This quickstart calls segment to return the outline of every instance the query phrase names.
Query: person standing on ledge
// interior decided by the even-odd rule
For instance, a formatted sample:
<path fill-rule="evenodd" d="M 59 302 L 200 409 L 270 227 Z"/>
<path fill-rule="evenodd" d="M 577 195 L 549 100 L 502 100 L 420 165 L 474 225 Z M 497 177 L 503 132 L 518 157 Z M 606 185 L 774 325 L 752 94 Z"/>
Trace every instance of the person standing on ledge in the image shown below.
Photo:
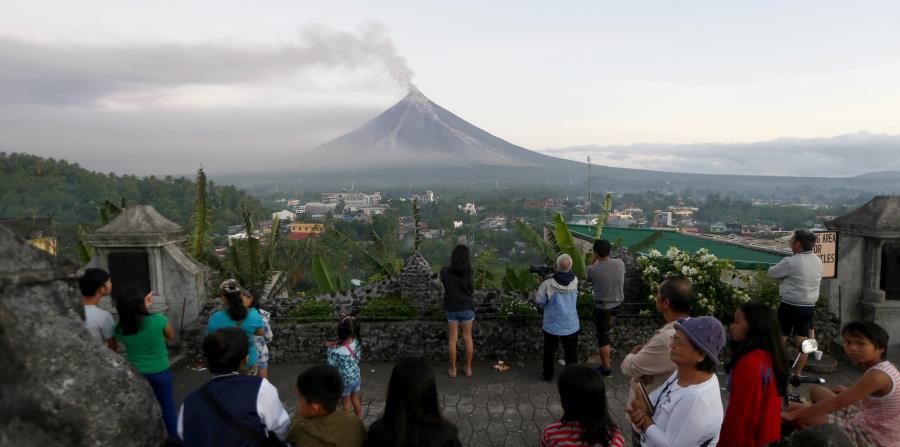
<path fill-rule="evenodd" d="M 780 290 L 781 303 L 777 311 L 782 333 L 782 342 L 786 342 L 793 333 L 794 345 L 799 351 L 802 342 L 813 335 L 813 319 L 816 302 L 818 301 L 820 284 L 823 274 L 823 265 L 819 257 L 812 252 L 817 237 L 813 232 L 801 229 L 795 231 L 790 241 L 793 256 L 783 258 L 777 265 L 768 268 L 767 277 L 781 279 Z M 802 354 L 796 364 L 793 374 L 800 375 L 808 359 L 808 354 Z"/>
<path fill-rule="evenodd" d="M 616 317 L 621 311 L 624 300 L 624 285 L 625 265 L 621 259 L 610 259 L 612 247 L 608 240 L 603 239 L 593 242 L 593 259 L 586 272 L 587 281 L 592 284 L 594 303 L 593 315 L 595 326 L 601 365 L 598 369 L 605 376 L 612 376 L 611 365 L 610 331 Z"/>
<path fill-rule="evenodd" d="M 443 267 L 440 272 L 440 277 L 444 290 L 444 308 L 447 314 L 449 341 L 448 339 L 449 364 L 448 375 L 452 378 L 457 377 L 457 346 L 460 326 L 462 327 L 465 349 L 465 366 L 463 371 L 466 377 L 472 377 L 472 365 L 474 350 L 472 331 L 475 318 L 475 313 L 473 301 L 474 285 L 473 271 L 471 267 L 469 251 L 468 247 L 464 245 L 457 245 L 452 252 L 449 266 Z"/>

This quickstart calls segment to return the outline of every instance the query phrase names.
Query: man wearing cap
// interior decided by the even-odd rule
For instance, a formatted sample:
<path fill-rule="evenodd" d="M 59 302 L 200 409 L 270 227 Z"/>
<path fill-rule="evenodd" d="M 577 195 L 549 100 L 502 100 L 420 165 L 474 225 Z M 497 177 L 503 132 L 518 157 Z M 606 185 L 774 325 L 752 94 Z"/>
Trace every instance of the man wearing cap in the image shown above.
<path fill-rule="evenodd" d="M 676 365 L 670 361 L 670 352 L 672 339 L 675 332 L 674 325 L 679 318 L 688 318 L 692 303 L 692 286 L 689 280 L 675 277 L 667 279 L 661 283 L 658 289 L 656 299 L 656 308 L 666 322 L 645 344 L 635 346 L 629 354 L 622 360 L 621 367 L 622 373 L 642 382 L 647 393 L 652 392 L 665 382 L 676 369 Z M 632 392 L 629 396 L 627 407 L 631 407 L 636 395 Z M 633 434 L 634 445 L 640 445 L 639 436 Z"/>
<path fill-rule="evenodd" d="M 718 355 L 725 344 L 725 329 L 715 317 L 705 316 L 690 319 L 680 319 L 676 322 L 670 356 L 677 369 L 662 386 L 648 395 L 649 404 L 642 400 L 635 402 L 632 409 L 627 410 L 633 425 L 641 432 L 641 445 L 647 447 L 694 446 L 708 447 L 717 444 L 724 415 L 718 379 L 714 371 L 719 362 Z"/>
<path fill-rule="evenodd" d="M 823 264 L 817 255 L 812 251 L 816 242 L 816 234 L 810 231 L 802 229 L 795 231 L 790 241 L 793 256 L 783 258 L 778 264 L 769 268 L 767 273 L 768 277 L 782 280 L 779 288 L 781 300 L 778 310 L 778 316 L 781 327 L 783 343 L 793 334 L 795 345 L 798 349 L 803 341 L 812 336 L 814 310 L 819 297 L 820 285 L 823 274 Z M 795 365 L 794 374 L 800 375 L 808 359 L 808 354 L 802 354 Z"/>

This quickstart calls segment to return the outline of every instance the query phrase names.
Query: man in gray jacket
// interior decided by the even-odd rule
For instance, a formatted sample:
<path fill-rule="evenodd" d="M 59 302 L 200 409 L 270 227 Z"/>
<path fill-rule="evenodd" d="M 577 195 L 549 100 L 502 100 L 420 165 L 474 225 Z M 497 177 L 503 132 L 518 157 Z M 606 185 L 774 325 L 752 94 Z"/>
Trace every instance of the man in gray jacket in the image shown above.
<path fill-rule="evenodd" d="M 812 252 L 817 237 L 813 232 L 801 229 L 795 231 L 790 241 L 794 255 L 783 259 L 777 264 L 769 268 L 768 277 L 781 279 L 780 290 L 781 303 L 778 309 L 778 314 L 784 342 L 793 334 L 795 346 L 799 349 L 800 344 L 812 335 L 815 306 L 818 299 L 821 279 L 823 275 L 823 266 L 819 257 Z M 795 367 L 794 373 L 799 375 L 807 362 L 808 355 L 804 354 L 800 358 Z"/>

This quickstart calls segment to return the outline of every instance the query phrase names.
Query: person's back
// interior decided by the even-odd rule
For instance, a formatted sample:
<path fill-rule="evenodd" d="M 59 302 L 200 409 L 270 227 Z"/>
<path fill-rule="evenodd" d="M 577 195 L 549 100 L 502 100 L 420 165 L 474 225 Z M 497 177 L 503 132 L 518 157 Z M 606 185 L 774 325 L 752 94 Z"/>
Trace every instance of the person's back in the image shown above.
<path fill-rule="evenodd" d="M 624 301 L 624 286 L 625 264 L 621 259 L 609 258 L 598 261 L 592 265 L 588 266 L 586 272 L 587 279 L 592 285 L 594 304 L 596 308 L 609 309 L 620 306 Z"/>
<path fill-rule="evenodd" d="M 343 383 L 338 370 L 330 365 L 317 365 L 306 370 L 298 376 L 296 384 L 299 400 L 295 421 L 287 437 L 288 442 L 295 447 L 360 447 L 366 438 L 366 430 L 361 420 L 353 414 L 338 409 Z"/>
<path fill-rule="evenodd" d="M 544 330 L 554 335 L 569 335 L 578 331 L 580 327 L 577 311 L 577 278 L 571 272 L 556 272 L 553 276 L 542 283 L 537 294 L 537 304 L 544 309 L 543 324 Z"/>
<path fill-rule="evenodd" d="M 140 372 L 146 374 L 156 373 L 169 368 L 168 352 L 163 332 L 169 323 L 165 315 L 159 313 L 143 316 L 139 331 L 133 334 L 123 334 L 121 327 L 117 325 L 114 331 L 116 339 L 125 346 L 127 360 Z"/>
<path fill-rule="evenodd" d="M 208 335 L 202 343 L 207 366 L 214 375 L 209 381 L 189 394 L 182 405 L 178 420 L 178 432 L 186 447 L 252 447 L 264 445 L 274 437 L 281 441 L 285 439 L 290 423 L 290 418 L 284 409 L 275 387 L 264 378 L 238 375 L 238 370 L 246 363 L 248 344 L 247 336 L 239 329 L 235 327 L 221 329 Z"/>
<path fill-rule="evenodd" d="M 232 423 L 238 424 L 256 432 L 261 436 L 265 436 L 266 426 L 259 417 L 257 406 L 257 397 L 265 379 L 257 377 L 245 376 L 235 374 L 215 376 L 198 389 L 190 393 L 184 401 L 182 413 L 183 440 L 186 446 L 247 447 L 259 444 L 249 439 L 229 423 L 218 416 L 218 411 L 223 412 Z"/>
<path fill-rule="evenodd" d="M 384 412 L 381 417 L 370 426 L 365 446 L 371 447 L 461 447 L 456 427 L 441 415 L 433 369 L 424 359 L 414 358 L 402 358 L 395 365 L 390 378 Z"/>
<path fill-rule="evenodd" d="M 474 288 L 474 281 L 472 275 L 462 276 L 452 270 L 448 267 L 443 267 L 440 272 L 440 277 L 444 290 L 444 309 L 449 312 L 465 311 L 474 310 L 473 298 Z"/>
<path fill-rule="evenodd" d="M 91 304 L 84 305 L 85 317 L 85 327 L 88 331 L 93 339 L 100 343 L 106 344 L 108 340 L 114 339 L 113 329 L 116 323 L 111 314 L 95 305 Z"/>
<path fill-rule="evenodd" d="M 408 447 L 458 447 L 462 445 L 458 437 L 458 429 L 453 425 L 447 422 L 432 424 L 419 424 L 412 427 L 407 433 L 407 441 L 404 445 Z M 382 419 L 378 419 L 370 426 L 367 440 L 364 445 L 368 447 L 390 447 L 401 446 L 397 442 L 397 437 L 392 427 Z"/>
<path fill-rule="evenodd" d="M 823 265 L 818 256 L 811 252 L 801 252 L 785 258 L 776 265 L 770 268 L 768 273 L 770 277 L 782 279 L 779 289 L 782 301 L 797 306 L 808 306 L 815 305 L 819 297 L 819 292 L 823 271 Z"/>
<path fill-rule="evenodd" d="M 757 349 L 744 355 L 728 376 L 726 387 L 730 394 L 730 402 L 724 417 L 719 442 L 721 446 L 750 447 L 762 446 L 779 439 L 781 434 L 781 420 L 782 398 L 779 394 L 770 355 L 762 349 Z"/>

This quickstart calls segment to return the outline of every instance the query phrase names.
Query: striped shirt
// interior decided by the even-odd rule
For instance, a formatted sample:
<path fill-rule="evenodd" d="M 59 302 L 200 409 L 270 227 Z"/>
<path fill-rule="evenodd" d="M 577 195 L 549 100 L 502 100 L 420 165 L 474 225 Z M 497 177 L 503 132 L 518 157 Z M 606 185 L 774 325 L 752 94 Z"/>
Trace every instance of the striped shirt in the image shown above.
<path fill-rule="evenodd" d="M 547 426 L 542 433 L 539 443 L 540 447 L 570 446 L 587 447 L 599 446 L 602 444 L 587 444 L 581 441 L 581 436 L 583 431 L 581 423 L 574 421 L 557 421 Z M 624 447 L 625 441 L 621 431 L 614 427 L 609 429 L 608 434 L 608 447 Z"/>
<path fill-rule="evenodd" d="M 859 405 L 860 410 L 853 419 L 855 423 L 867 429 L 869 435 L 877 441 L 879 445 L 890 446 L 900 445 L 900 426 L 897 422 L 900 415 L 900 373 L 890 361 L 883 361 L 868 369 L 867 372 L 875 370 L 883 372 L 891 378 L 893 386 L 890 392 L 881 397 L 869 396 L 863 399 Z"/>

